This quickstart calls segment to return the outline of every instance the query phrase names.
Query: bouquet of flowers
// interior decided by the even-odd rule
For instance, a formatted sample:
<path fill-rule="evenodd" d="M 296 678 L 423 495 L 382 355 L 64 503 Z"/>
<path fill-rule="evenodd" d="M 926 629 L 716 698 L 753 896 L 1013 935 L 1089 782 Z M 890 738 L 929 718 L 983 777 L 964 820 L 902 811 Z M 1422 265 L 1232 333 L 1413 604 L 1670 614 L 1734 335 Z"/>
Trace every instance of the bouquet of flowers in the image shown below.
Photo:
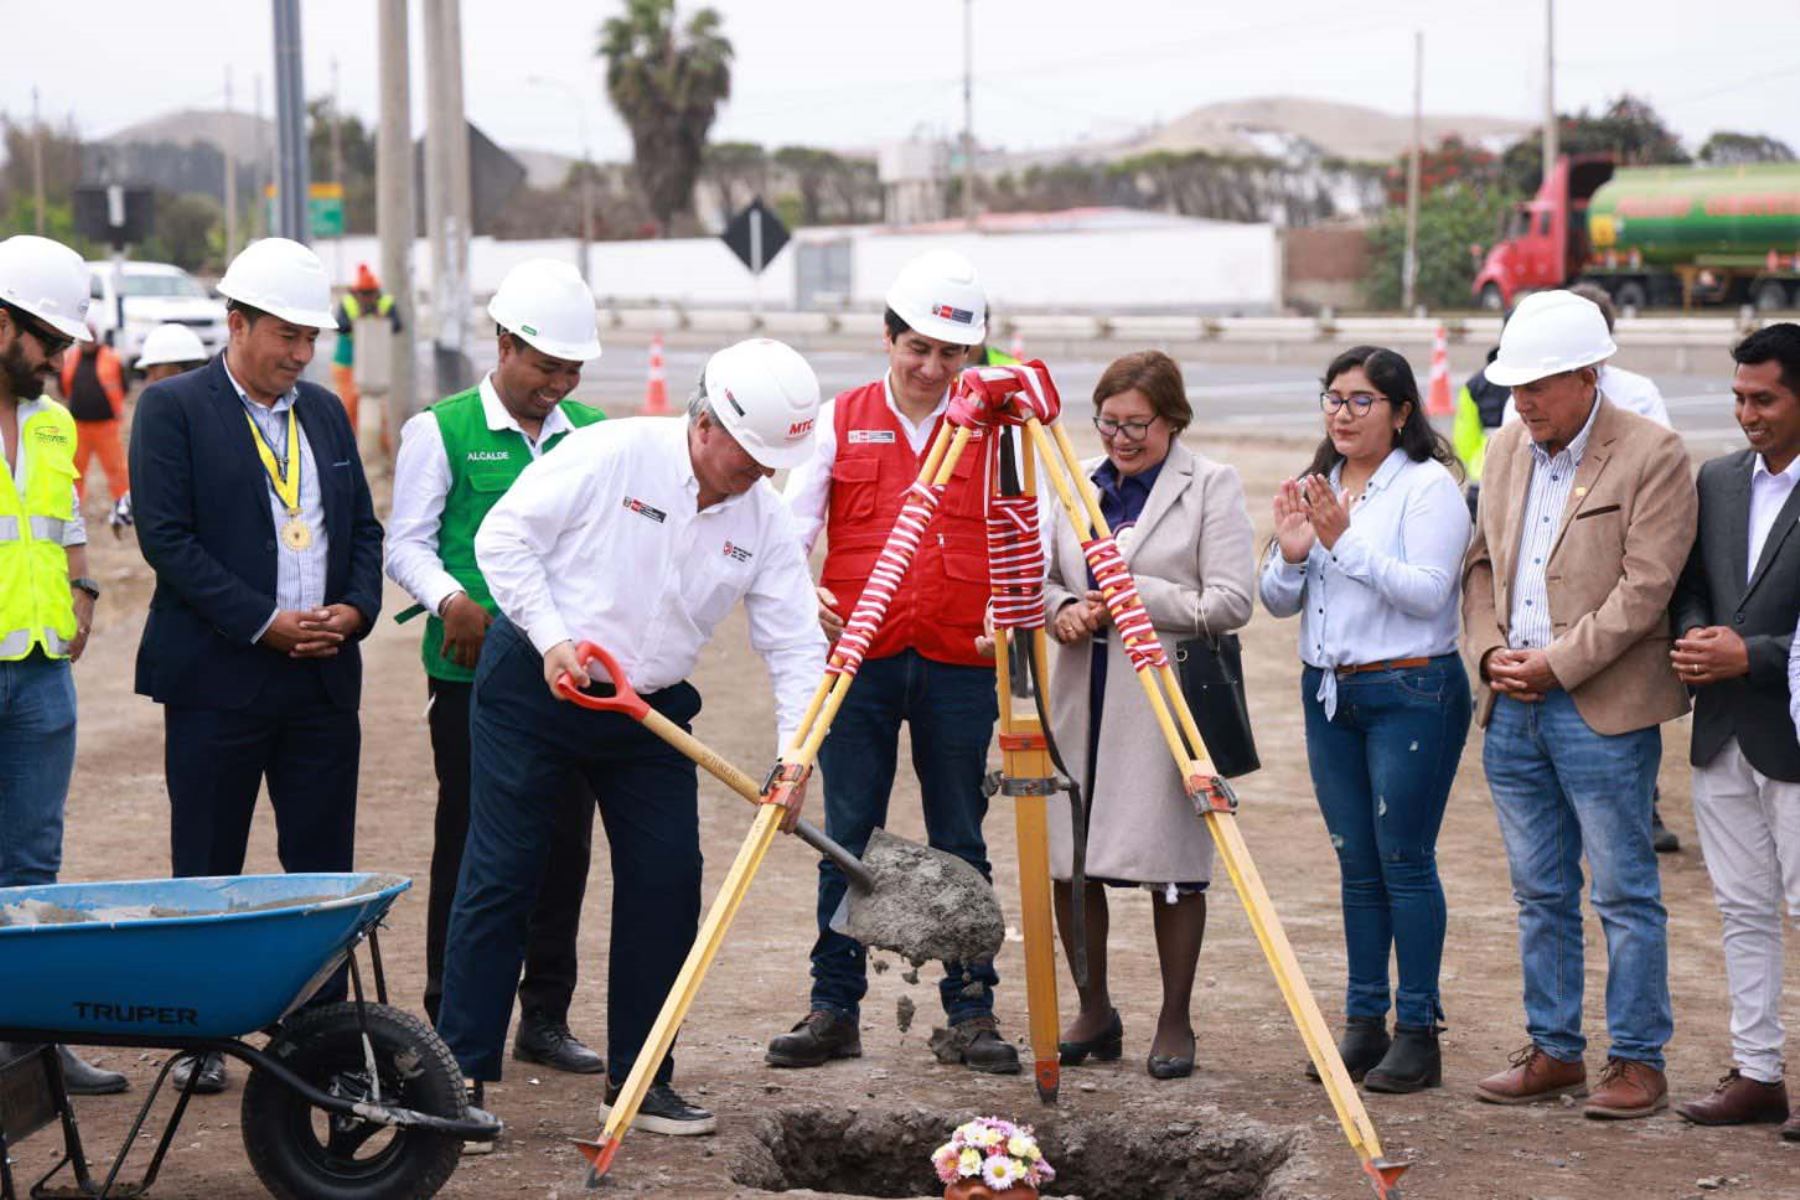
<path fill-rule="evenodd" d="M 979 1179 L 995 1192 L 1020 1187 L 1035 1188 L 1054 1179 L 1055 1171 L 1043 1157 L 1030 1126 L 1016 1124 L 994 1117 L 981 1117 L 958 1126 L 950 1140 L 932 1154 L 932 1163 L 940 1180 L 948 1185 L 964 1179 Z"/>

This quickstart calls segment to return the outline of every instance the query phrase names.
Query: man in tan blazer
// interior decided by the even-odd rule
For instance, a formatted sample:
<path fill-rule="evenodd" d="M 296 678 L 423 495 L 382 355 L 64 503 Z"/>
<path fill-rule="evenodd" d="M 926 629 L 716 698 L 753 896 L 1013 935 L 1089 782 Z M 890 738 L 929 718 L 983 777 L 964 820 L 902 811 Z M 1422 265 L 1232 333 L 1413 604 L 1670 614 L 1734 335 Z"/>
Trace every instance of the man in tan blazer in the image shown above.
<path fill-rule="evenodd" d="M 1687 694 L 1670 666 L 1668 604 L 1696 532 L 1697 500 L 1685 451 L 1677 434 L 1611 404 L 1598 388 L 1597 365 L 1616 351 L 1598 308 L 1572 293 L 1557 291 L 1529 296 L 1508 321 L 1490 378 L 1512 388 L 1522 422 L 1506 425 L 1489 442 L 1475 533 L 1464 568 L 1464 650 L 1481 683 L 1476 719 L 1485 729 L 1484 766 L 1504 839 L 1519 917 L 1525 1008 L 1531 1043 L 1476 1088 L 1480 1099 L 1507 1105 L 1587 1092 L 1582 1025 L 1583 957 L 1580 899 L 1584 851 L 1607 944 L 1609 1061 L 1584 1111 L 1592 1118 L 1640 1118 L 1667 1106 L 1663 1048 L 1673 1029 L 1667 977 L 1666 917 L 1651 836 L 1651 798 L 1661 752 L 1660 724 L 1687 710 Z"/>

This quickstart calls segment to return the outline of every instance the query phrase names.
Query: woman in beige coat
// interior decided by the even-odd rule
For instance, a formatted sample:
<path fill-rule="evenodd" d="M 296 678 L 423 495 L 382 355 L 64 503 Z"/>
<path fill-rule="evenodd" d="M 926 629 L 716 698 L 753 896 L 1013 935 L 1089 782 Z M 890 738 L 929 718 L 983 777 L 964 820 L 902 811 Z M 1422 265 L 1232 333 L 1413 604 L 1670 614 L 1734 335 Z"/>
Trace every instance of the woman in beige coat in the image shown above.
<path fill-rule="evenodd" d="M 1046 590 L 1053 650 L 1050 710 L 1053 733 L 1069 769 L 1082 775 L 1089 813 L 1084 906 L 1088 979 L 1077 1018 L 1062 1034 L 1061 1062 L 1117 1059 L 1122 1052 L 1123 1024 L 1108 994 L 1106 955 L 1108 916 L 1106 886 L 1142 886 L 1151 890 L 1164 996 L 1147 1067 L 1156 1079 L 1191 1075 L 1195 1048 L 1188 1008 L 1204 929 L 1213 850 L 1120 643 L 1108 636 L 1110 623 L 1069 523 L 1053 522 Z M 1095 388 L 1096 420 L 1107 455 L 1085 463 L 1159 637 L 1170 650 L 1180 640 L 1238 629 L 1252 614 L 1253 531 L 1237 471 L 1186 449 L 1178 437 L 1193 417 L 1178 364 L 1160 352 L 1146 351 L 1122 357 L 1109 366 Z M 1052 805 L 1051 844 L 1057 911 L 1066 951 L 1073 958 L 1072 824 L 1068 805 Z"/>

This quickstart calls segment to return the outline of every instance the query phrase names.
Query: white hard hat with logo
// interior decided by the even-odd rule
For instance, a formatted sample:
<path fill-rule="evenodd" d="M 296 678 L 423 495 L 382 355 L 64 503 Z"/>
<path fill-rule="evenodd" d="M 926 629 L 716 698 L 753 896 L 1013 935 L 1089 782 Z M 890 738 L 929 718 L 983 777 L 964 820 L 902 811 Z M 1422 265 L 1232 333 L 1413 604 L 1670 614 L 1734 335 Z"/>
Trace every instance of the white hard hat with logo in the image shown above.
<path fill-rule="evenodd" d="M 0 241 L 0 301 L 23 311 L 66 337 L 85 342 L 94 340 L 85 320 L 90 298 L 90 271 L 77 252 L 53 240 L 32 235 L 19 235 Z"/>
<path fill-rule="evenodd" d="M 1603 363 L 1618 352 L 1601 311 L 1593 302 L 1564 289 L 1534 293 L 1522 300 L 1505 323 L 1497 357 L 1484 371 L 1488 381 L 1506 387 L 1518 387 L 1553 375 Z"/>
<path fill-rule="evenodd" d="M 338 327 L 332 309 L 330 277 L 318 256 L 304 244 L 285 238 L 271 237 L 252 242 L 231 261 L 217 289 L 221 295 L 295 325 L 333 331 Z"/>
<path fill-rule="evenodd" d="M 597 306 L 592 292 L 572 263 L 540 258 L 523 261 L 507 272 L 487 308 L 488 314 L 497 324 L 544 354 L 567 361 L 583 362 L 601 357 L 602 348 L 598 335 Z"/>
<path fill-rule="evenodd" d="M 987 299 L 973 265 L 961 255 L 947 250 L 933 250 L 914 258 L 900 271 L 886 297 L 886 303 L 914 332 L 943 342 L 971 346 L 980 345 L 986 338 Z"/>
<path fill-rule="evenodd" d="M 770 339 L 759 338 L 742 341 L 715 353 L 705 367 L 702 387 L 719 424 L 763 467 L 778 469 L 797 467 L 810 456 L 821 398 L 817 377 L 805 359 L 787 344 Z"/>
<path fill-rule="evenodd" d="M 187 326 L 172 323 L 158 326 L 146 336 L 140 353 L 134 364 L 137 369 L 158 365 L 205 362 L 209 356 L 200 338 Z"/>

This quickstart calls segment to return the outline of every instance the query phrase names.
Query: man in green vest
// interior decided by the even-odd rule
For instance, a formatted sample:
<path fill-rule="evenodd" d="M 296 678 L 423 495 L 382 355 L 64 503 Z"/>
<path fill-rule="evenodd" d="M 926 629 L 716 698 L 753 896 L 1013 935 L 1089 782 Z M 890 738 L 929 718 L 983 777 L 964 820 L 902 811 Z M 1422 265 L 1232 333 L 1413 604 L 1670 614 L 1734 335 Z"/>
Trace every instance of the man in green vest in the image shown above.
<path fill-rule="evenodd" d="M 43 395 L 46 382 L 60 369 L 62 354 L 76 343 L 93 340 L 84 320 L 89 296 L 89 272 L 75 251 L 48 239 L 23 234 L 0 242 L 0 493 L 0 887 L 53 884 L 60 868 L 64 813 L 76 752 L 76 698 L 71 666 L 84 650 L 100 588 L 87 574 L 86 535 L 75 490 L 76 425 L 68 409 Z M 92 1067 L 59 1047 L 69 1092 L 94 1095 L 126 1090 L 125 1076 Z M 0 1065 L 15 1057 L 11 1045 L 0 1042 Z"/>
<path fill-rule="evenodd" d="M 579 382 L 583 363 L 601 355 L 593 296 L 572 265 L 539 258 L 521 263 L 506 275 L 487 310 L 497 325 L 498 365 L 476 387 L 444 399 L 406 422 L 396 463 L 385 569 L 419 604 L 399 618 L 429 613 L 422 651 L 430 698 L 428 717 L 439 788 L 428 904 L 426 1010 L 435 1023 L 441 994 L 445 939 L 469 821 L 471 691 L 485 635 L 498 610 L 475 560 L 474 539 L 482 520 L 530 462 L 555 447 L 572 430 L 603 419 L 601 411 L 567 398 Z M 599 1073 L 605 1062 L 570 1033 L 567 1018 L 577 972 L 576 935 L 589 865 L 594 800 L 571 774 L 565 824 L 548 863 L 529 929 L 514 1058 L 577 1073 Z"/>
<path fill-rule="evenodd" d="M 402 321 L 392 296 L 382 290 L 378 279 L 366 263 L 360 263 L 350 291 L 341 298 L 334 314 L 337 326 L 337 335 L 332 364 L 333 386 L 345 407 L 353 432 L 358 430 L 359 396 L 354 373 L 355 354 L 354 325 L 363 316 L 386 318 L 395 334 L 401 331 Z"/>

